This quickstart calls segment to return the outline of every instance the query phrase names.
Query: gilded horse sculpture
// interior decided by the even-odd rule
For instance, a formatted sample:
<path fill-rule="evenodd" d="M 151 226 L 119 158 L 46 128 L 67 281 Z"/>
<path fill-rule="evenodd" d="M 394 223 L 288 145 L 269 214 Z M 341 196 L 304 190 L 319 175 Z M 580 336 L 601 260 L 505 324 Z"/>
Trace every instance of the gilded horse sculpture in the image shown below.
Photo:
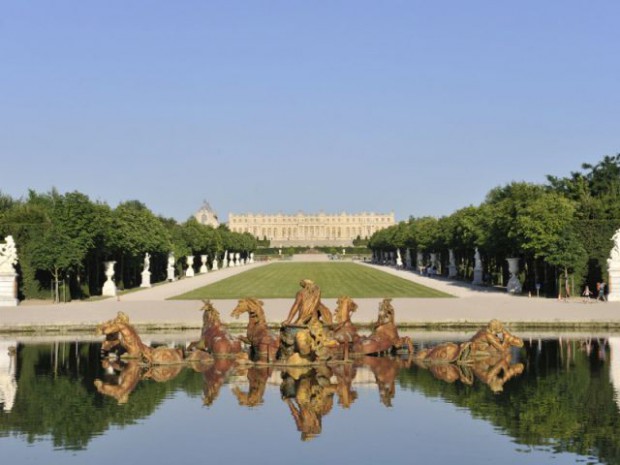
<path fill-rule="evenodd" d="M 353 352 L 367 355 L 394 352 L 406 347 L 411 357 L 414 351 L 412 340 L 408 337 L 400 337 L 395 322 L 395 316 L 394 309 L 391 303 L 392 299 L 386 298 L 379 305 L 378 319 L 373 325 L 373 330 L 370 336 L 362 337 L 353 344 Z"/>
<path fill-rule="evenodd" d="M 255 360 L 270 362 L 275 361 L 280 343 L 280 338 L 270 331 L 267 324 L 263 308 L 263 302 L 254 298 L 246 298 L 238 301 L 237 305 L 230 315 L 237 319 L 244 313 L 248 313 L 249 321 L 247 328 L 246 336 L 240 336 L 239 339 L 251 347 L 251 358 Z"/>
<path fill-rule="evenodd" d="M 149 364 L 162 364 L 179 363 L 183 361 L 183 352 L 179 349 L 168 348 L 164 347 L 152 348 L 144 344 L 135 329 L 129 322 L 129 318 L 124 312 L 118 312 L 117 317 L 97 326 L 96 333 L 109 336 L 104 343 L 103 347 L 109 351 L 118 347 L 121 347 L 127 351 L 122 357 L 141 359 Z"/>
<path fill-rule="evenodd" d="M 241 343 L 238 339 L 233 338 L 226 329 L 222 322 L 218 311 L 209 300 L 203 300 L 203 306 L 200 311 L 203 311 L 203 322 L 200 340 L 193 342 L 188 346 L 188 350 L 201 349 L 218 356 L 240 354 L 242 350 Z"/>
<path fill-rule="evenodd" d="M 342 296 L 338 298 L 337 307 L 334 313 L 333 338 L 339 342 L 343 350 L 343 356 L 344 360 L 348 360 L 348 356 L 353 344 L 359 341 L 360 337 L 355 326 L 351 320 L 351 314 L 357 310 L 358 306 L 349 296 Z"/>

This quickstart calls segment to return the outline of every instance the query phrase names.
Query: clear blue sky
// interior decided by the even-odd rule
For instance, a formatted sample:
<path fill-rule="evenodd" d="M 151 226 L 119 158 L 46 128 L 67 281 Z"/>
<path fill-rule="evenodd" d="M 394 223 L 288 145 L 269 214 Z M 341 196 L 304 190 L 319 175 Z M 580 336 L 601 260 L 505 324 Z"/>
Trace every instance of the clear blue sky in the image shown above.
<path fill-rule="evenodd" d="M 566 175 L 586 163 L 620 152 L 620 1 L 570 1 L 306 1 L 111 0 L 99 1 L 4 1 L 0 6 L 0 191 L 17 197 L 55 187 L 62 192 L 78 190 L 114 206 L 121 200 L 139 199 L 159 214 L 184 220 L 207 199 L 224 220 L 229 212 L 395 211 L 397 219 L 426 215 L 443 215 L 470 204 L 479 204 L 491 188 L 513 181 L 543 182 L 545 174 Z"/>

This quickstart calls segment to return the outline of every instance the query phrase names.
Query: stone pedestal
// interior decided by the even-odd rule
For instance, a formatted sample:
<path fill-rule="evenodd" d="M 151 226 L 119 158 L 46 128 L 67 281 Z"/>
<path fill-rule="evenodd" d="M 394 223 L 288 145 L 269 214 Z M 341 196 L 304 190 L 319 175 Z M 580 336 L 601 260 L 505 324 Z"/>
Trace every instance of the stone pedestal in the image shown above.
<path fill-rule="evenodd" d="M 17 274 L 13 272 L 2 272 L 0 275 L 0 307 L 12 307 L 17 306 L 19 302 L 17 296 Z"/>
<path fill-rule="evenodd" d="M 611 302 L 620 301 L 620 264 L 609 263 L 608 274 L 609 277 L 608 288 L 609 291 L 607 296 L 607 300 Z"/>
<path fill-rule="evenodd" d="M 142 279 L 140 287 L 143 288 L 150 288 L 151 286 L 151 272 L 149 271 L 143 271 L 141 274 L 141 279 Z"/>
<path fill-rule="evenodd" d="M 522 290 L 522 286 L 517 276 L 519 271 L 519 258 L 507 258 L 509 269 L 510 276 L 509 280 L 507 284 L 507 292 L 514 294 L 521 294 Z"/>
<path fill-rule="evenodd" d="M 481 269 L 474 269 L 474 277 L 472 283 L 472 284 L 477 285 L 482 285 L 483 283 L 483 270 Z"/>

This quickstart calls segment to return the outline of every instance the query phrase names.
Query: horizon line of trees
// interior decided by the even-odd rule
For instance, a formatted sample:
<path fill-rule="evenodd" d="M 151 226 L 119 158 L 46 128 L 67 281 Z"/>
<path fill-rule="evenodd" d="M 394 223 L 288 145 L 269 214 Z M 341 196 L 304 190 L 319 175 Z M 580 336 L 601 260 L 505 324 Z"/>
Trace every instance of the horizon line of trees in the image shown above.
<path fill-rule="evenodd" d="M 613 244 L 611 240 L 614 233 L 620 226 L 620 154 L 613 156 L 606 156 L 596 165 L 582 164 L 581 169 L 563 178 L 548 175 L 546 184 L 515 182 L 492 189 L 480 205 L 462 208 L 447 216 L 410 218 L 386 229 L 377 232 L 369 239 L 369 247 L 374 253 L 410 249 L 415 260 L 418 252 L 423 254 L 438 253 L 442 270 L 448 270 L 448 250 L 453 250 L 459 275 L 462 279 L 472 279 L 475 247 L 479 248 L 488 284 L 506 284 L 509 275 L 506 258 L 520 258 L 520 278 L 524 292 L 536 292 L 538 284 L 544 294 L 557 296 L 559 292 L 580 290 L 586 284 L 593 290 L 596 283 L 602 281 L 607 273 L 607 259 Z"/>
<path fill-rule="evenodd" d="M 140 286 L 145 253 L 151 254 L 150 270 L 153 282 L 165 280 L 168 254 L 174 252 L 177 275 L 183 275 L 186 255 L 208 255 L 208 264 L 210 268 L 216 255 L 220 261 L 224 252 L 239 253 L 245 259 L 258 245 L 252 234 L 231 232 L 225 224 L 215 228 L 201 224 L 193 217 L 182 223 L 155 214 L 141 202 L 134 200 L 122 202 L 114 209 L 104 202 L 93 201 L 86 195 L 77 191 L 60 194 L 55 188 L 44 194 L 30 189 L 26 198 L 15 199 L 0 192 L 0 237 L 12 235 L 16 243 L 19 260 L 18 267 L 18 293 L 20 299 L 52 298 L 60 300 L 59 282 L 62 286 L 65 299 L 85 298 L 100 294 L 105 279 L 103 262 L 115 259 L 115 280 L 120 290 Z M 195 266 L 200 266 L 200 261 L 195 261 Z"/>

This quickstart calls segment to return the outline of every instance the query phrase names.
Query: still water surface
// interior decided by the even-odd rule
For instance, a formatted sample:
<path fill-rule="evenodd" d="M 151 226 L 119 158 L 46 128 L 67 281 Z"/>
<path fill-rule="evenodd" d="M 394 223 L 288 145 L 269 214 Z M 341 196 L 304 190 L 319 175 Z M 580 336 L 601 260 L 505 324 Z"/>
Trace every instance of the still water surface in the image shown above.
<path fill-rule="evenodd" d="M 201 369 L 178 367 L 149 371 L 135 364 L 109 365 L 100 361 L 97 342 L 39 342 L 0 341 L 0 454 L 4 463 L 88 464 L 131 463 L 187 463 L 191 461 L 242 463 L 385 463 L 538 464 L 599 463 L 620 464 L 620 415 L 618 406 L 620 337 L 566 336 L 560 339 L 526 338 L 526 346 L 516 351 L 498 378 L 491 375 L 493 367 L 484 366 L 466 370 L 438 370 L 433 372 L 401 359 L 367 358 L 355 364 L 291 374 L 274 369 L 240 368 L 225 360 Z M 11 346 L 16 345 L 16 353 L 8 355 Z"/>

